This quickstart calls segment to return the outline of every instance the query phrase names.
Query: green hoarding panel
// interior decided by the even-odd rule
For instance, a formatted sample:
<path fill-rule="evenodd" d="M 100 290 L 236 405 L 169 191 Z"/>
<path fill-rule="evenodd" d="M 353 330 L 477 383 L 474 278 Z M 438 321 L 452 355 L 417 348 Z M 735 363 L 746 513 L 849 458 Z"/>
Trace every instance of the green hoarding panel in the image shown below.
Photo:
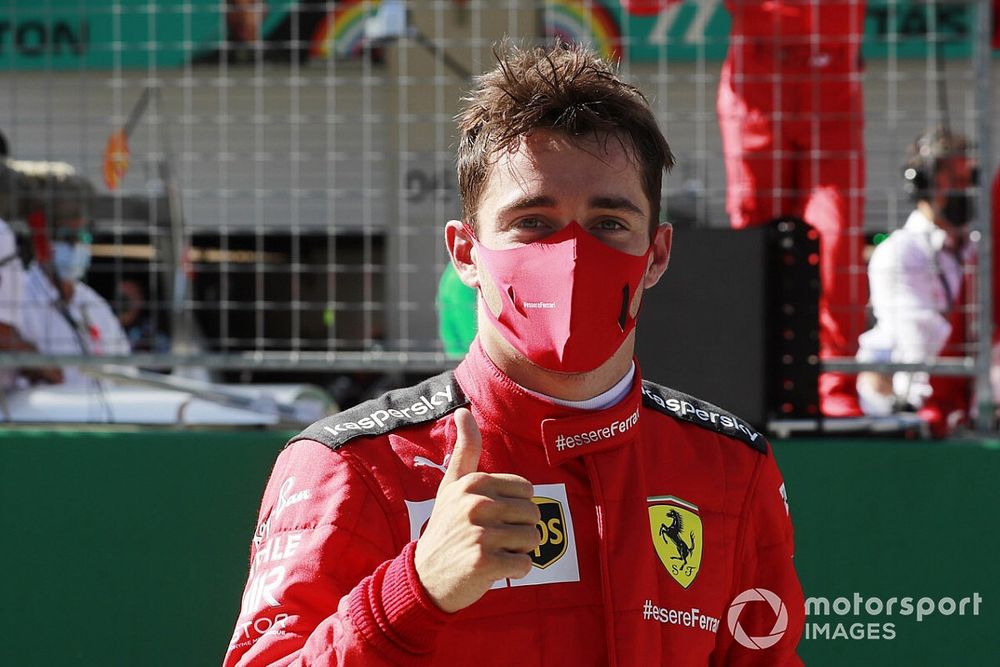
<path fill-rule="evenodd" d="M 271 464 L 289 434 L 268 432 L 73 432 L 8 430 L 0 433 L 0 571 L 4 575 L 0 664 L 24 667 L 70 665 L 214 666 L 220 664 L 237 617 L 259 501 Z M 799 651 L 809 667 L 856 665 L 995 665 L 1000 643 L 995 628 L 1000 619 L 1000 581 L 995 572 L 1000 540 L 996 517 L 1000 504 L 1000 448 L 993 444 L 818 440 L 779 443 L 775 449 L 784 474 L 796 532 L 796 561 L 813 613 Z M 885 609 L 894 598 L 892 615 Z"/>

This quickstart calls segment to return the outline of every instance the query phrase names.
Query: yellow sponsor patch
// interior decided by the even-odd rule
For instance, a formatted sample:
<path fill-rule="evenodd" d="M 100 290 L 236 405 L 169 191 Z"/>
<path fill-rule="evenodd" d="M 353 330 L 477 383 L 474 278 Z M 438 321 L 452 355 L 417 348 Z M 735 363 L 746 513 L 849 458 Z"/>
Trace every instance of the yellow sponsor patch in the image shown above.
<path fill-rule="evenodd" d="M 530 554 L 533 566 L 544 569 L 559 560 L 565 553 L 567 548 L 566 531 L 566 522 L 562 505 L 557 499 L 536 496 L 531 499 L 539 507 L 541 518 L 536 526 L 540 534 L 541 544 Z"/>

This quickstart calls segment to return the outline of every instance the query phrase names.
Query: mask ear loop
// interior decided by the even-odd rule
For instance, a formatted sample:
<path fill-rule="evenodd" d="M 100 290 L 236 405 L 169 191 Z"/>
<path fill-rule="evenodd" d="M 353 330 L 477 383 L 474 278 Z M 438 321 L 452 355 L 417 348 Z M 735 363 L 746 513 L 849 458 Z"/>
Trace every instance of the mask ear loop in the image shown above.
<path fill-rule="evenodd" d="M 487 310 L 493 313 L 494 317 L 499 317 L 505 307 L 503 300 L 503 295 L 493 282 L 491 277 L 485 267 L 479 267 L 480 273 L 484 273 L 492 286 L 492 293 L 494 293 L 498 302 L 499 311 L 494 313 L 486 297 L 483 276 L 480 277 L 478 290 L 479 299 L 482 300 Z M 474 248 L 481 245 L 474 229 L 467 222 L 463 221 L 462 226 L 472 240 Z M 508 291 L 507 295 L 513 307 L 517 309 L 512 286 Z"/>

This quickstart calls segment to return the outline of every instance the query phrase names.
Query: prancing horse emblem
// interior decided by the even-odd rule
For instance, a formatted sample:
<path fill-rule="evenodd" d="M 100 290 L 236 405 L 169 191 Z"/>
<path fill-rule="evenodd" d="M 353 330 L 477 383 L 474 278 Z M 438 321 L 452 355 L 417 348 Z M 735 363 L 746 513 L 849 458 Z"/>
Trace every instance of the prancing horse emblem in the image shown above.
<path fill-rule="evenodd" d="M 682 567 L 686 567 L 688 563 L 688 558 L 695 549 L 696 545 L 696 534 L 692 531 L 688 532 L 691 540 L 690 545 L 684 542 L 681 536 L 683 529 L 683 519 L 677 510 L 672 509 L 667 512 L 667 516 L 671 519 L 670 525 L 662 524 L 660 526 L 659 535 L 663 540 L 672 542 L 676 549 L 679 555 L 670 557 L 674 560 L 682 560 Z"/>
<path fill-rule="evenodd" d="M 698 507 L 692 503 L 673 496 L 656 496 L 648 498 L 651 535 L 655 551 L 668 574 L 684 588 L 689 588 L 694 581 L 699 571 L 704 547 L 703 528 Z"/>

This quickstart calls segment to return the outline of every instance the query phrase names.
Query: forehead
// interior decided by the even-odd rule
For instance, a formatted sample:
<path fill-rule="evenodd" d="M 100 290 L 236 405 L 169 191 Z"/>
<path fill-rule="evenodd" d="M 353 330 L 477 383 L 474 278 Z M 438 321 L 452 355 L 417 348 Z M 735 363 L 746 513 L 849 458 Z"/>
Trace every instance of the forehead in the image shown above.
<path fill-rule="evenodd" d="M 616 134 L 587 134 L 579 136 L 571 136 L 563 132 L 548 130 L 536 130 L 526 135 L 523 135 L 495 157 L 494 168 L 504 163 L 509 164 L 521 160 L 537 163 L 547 157 L 558 157 L 585 154 L 602 163 L 612 164 L 617 168 L 628 167 L 639 168 L 633 157 L 631 147 L 626 140 Z"/>
<path fill-rule="evenodd" d="M 484 194 L 488 197 L 500 195 L 502 191 L 525 191 L 541 188 L 569 196 L 581 190 L 605 185 L 609 187 L 641 187 L 640 167 L 629 144 L 617 135 L 594 136 L 590 135 L 575 137 L 559 132 L 540 130 L 521 137 L 505 150 L 496 155 L 490 167 Z"/>

